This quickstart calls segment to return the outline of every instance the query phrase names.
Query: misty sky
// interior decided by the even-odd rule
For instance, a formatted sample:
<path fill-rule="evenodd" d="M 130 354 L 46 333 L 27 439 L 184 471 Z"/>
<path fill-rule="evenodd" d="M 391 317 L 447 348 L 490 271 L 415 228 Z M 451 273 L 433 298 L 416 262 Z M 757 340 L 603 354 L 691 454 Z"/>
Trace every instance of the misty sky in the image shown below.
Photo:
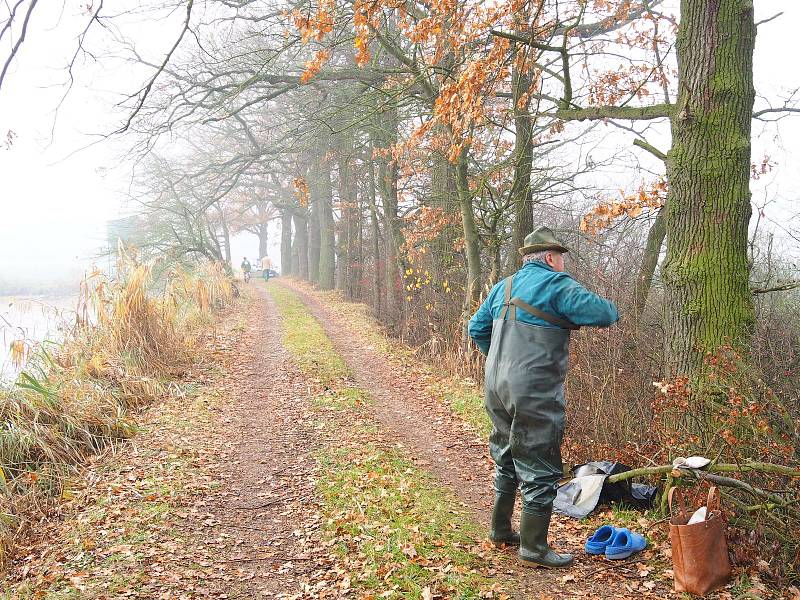
<path fill-rule="evenodd" d="M 56 108 L 65 91 L 66 74 L 64 68 L 75 49 L 75 37 L 86 21 L 78 2 L 42 2 L 23 48 L 0 96 L 0 276 L 22 273 L 61 272 L 83 269 L 104 242 L 106 221 L 124 212 L 132 165 L 125 156 L 126 148 L 123 139 L 104 140 L 99 134 L 108 133 L 118 126 L 123 113 L 114 107 L 148 72 L 110 57 L 100 57 L 99 64 L 82 60 L 76 65 L 76 82 L 56 113 Z M 757 21 L 783 10 L 785 15 L 759 28 L 756 52 L 756 85 L 758 92 L 775 97 L 781 90 L 800 86 L 800 70 L 794 62 L 798 54 L 795 27 L 800 20 L 800 1 L 761 0 L 756 2 Z M 766 152 L 778 165 L 776 172 L 754 186 L 755 197 L 766 194 L 779 200 L 779 207 L 769 207 L 767 216 L 779 224 L 797 211 L 800 176 L 797 166 L 800 155 L 800 114 L 783 120 L 778 138 L 773 127 L 754 141 L 754 160 Z M 157 20 L 135 15 L 119 20 L 126 36 L 136 42 L 137 49 L 157 61 L 173 41 L 183 15 L 179 13 Z M 246 233 L 234 239 L 233 253 L 234 265 L 246 254 L 253 261 L 257 254 L 257 238 Z M 273 231 L 269 252 L 274 262 L 279 262 L 278 233 Z M 16 134 L 12 147 L 4 149 L 2 143 L 9 128 Z M 756 99 L 756 108 L 764 106 L 764 100 Z M 754 135 L 762 130 L 754 123 Z M 128 3 L 140 7 L 142 2 Z"/>

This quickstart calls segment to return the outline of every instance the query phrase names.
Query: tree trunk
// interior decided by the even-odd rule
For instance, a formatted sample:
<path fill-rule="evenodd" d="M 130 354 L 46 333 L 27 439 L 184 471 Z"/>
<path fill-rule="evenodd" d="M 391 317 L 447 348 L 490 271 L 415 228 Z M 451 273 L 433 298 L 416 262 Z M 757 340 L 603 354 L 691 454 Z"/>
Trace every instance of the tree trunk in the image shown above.
<path fill-rule="evenodd" d="M 373 310 L 376 317 L 380 320 L 382 315 L 381 306 L 381 284 L 380 251 L 380 227 L 376 204 L 376 187 L 374 161 L 367 159 L 366 163 L 368 170 L 368 191 L 367 196 L 369 204 L 371 228 L 372 256 L 372 286 L 371 301 Z"/>
<path fill-rule="evenodd" d="M 256 225 L 256 229 L 259 242 L 259 260 L 268 256 L 268 234 L 269 214 L 267 210 L 267 200 L 262 200 L 257 202 L 257 208 L 259 221 Z"/>
<path fill-rule="evenodd" d="M 666 234 L 666 205 L 660 210 L 648 233 L 645 250 L 635 284 L 633 306 L 634 320 L 638 323 L 645 307 L 651 286 L 655 270 L 657 266 L 661 250 Z"/>
<path fill-rule="evenodd" d="M 754 323 L 754 308 L 748 284 L 747 233 L 751 211 L 749 185 L 751 153 L 751 117 L 754 98 L 753 75 L 753 52 L 755 37 L 752 0 L 711 0 L 704 2 L 682 0 L 677 52 L 680 85 L 677 103 L 671 120 L 673 144 L 667 158 L 668 192 L 666 226 L 668 246 L 666 260 L 662 270 L 666 286 L 667 326 L 666 353 L 668 370 L 679 375 L 693 375 L 701 369 L 703 354 L 729 342 L 739 349 L 747 348 Z"/>
<path fill-rule="evenodd" d="M 467 263 L 467 275 L 463 310 L 465 315 L 469 316 L 478 303 L 480 295 L 481 273 L 480 248 L 480 241 L 472 206 L 473 195 L 469 188 L 467 167 L 468 150 L 465 146 L 460 155 L 456 167 L 458 188 Z"/>
<path fill-rule="evenodd" d="M 309 157 L 310 163 L 307 173 L 307 180 L 309 188 L 308 217 L 308 231 L 307 280 L 315 284 L 319 282 L 319 266 L 321 242 L 320 218 L 322 193 L 321 186 L 321 173 L 324 169 L 322 156 L 314 154 Z"/>
<path fill-rule="evenodd" d="M 281 210 L 281 275 L 292 275 L 292 213 L 287 209 Z"/>
<path fill-rule="evenodd" d="M 528 59 L 522 64 L 522 68 L 515 67 L 512 76 L 512 96 L 515 126 L 514 172 L 510 196 L 514 213 L 513 236 L 513 248 L 510 254 L 512 265 L 516 268 L 520 267 L 522 258 L 516 249 L 524 246 L 524 239 L 533 230 L 533 200 L 531 186 L 533 155 L 533 118 L 529 109 L 530 101 L 525 99 L 532 86 L 532 69 L 528 64 Z M 530 48 L 526 46 L 517 51 L 525 53 L 530 52 Z"/>
<path fill-rule="evenodd" d="M 451 217 L 457 215 L 461 204 L 459 189 L 457 169 L 442 152 L 434 151 L 431 156 L 431 193 L 429 199 L 429 206 L 442 210 L 444 216 Z M 451 273 L 456 254 L 454 250 L 459 233 L 457 224 L 448 223 L 432 243 L 432 256 L 436 259 L 431 266 L 434 281 L 440 282 L 447 278 L 453 279 Z"/>
<path fill-rule="evenodd" d="M 292 269 L 293 274 L 302 278 L 308 280 L 309 276 L 309 267 L 308 230 L 308 226 L 306 217 L 297 211 L 293 215 L 295 233 L 294 242 L 292 249 L 293 256 Z"/>
<path fill-rule="evenodd" d="M 398 191 L 397 186 L 398 170 L 395 162 L 391 162 L 385 157 L 381 156 L 377 161 L 378 167 L 378 186 L 383 206 L 383 220 L 386 243 L 385 267 L 384 271 L 386 292 L 386 311 L 387 321 L 393 324 L 398 324 L 401 316 L 402 301 L 399 294 L 400 272 L 401 267 L 400 250 L 402 243 L 401 223 L 398 214 Z M 397 140 L 398 119 L 396 107 L 381 111 L 375 138 L 377 149 L 388 150 Z"/>
<path fill-rule="evenodd" d="M 357 208 L 357 201 L 353 166 L 349 156 L 352 152 L 352 139 L 348 148 L 343 146 L 338 165 L 339 177 L 339 192 L 341 216 L 340 225 L 340 252 L 341 290 L 347 299 L 353 299 L 355 295 L 357 273 L 355 268 L 356 262 L 356 248 L 358 235 Z"/>
<path fill-rule="evenodd" d="M 268 256 L 268 226 L 265 222 L 264 224 L 259 224 L 258 228 L 259 248 L 259 259 Z"/>
<path fill-rule="evenodd" d="M 232 266 L 231 246 L 230 237 L 230 231 L 223 213 L 222 218 L 222 227 L 224 248 L 225 258 L 225 262 L 230 266 Z"/>
<path fill-rule="evenodd" d="M 364 250 L 364 231 L 365 227 L 363 197 L 357 188 L 356 191 L 356 209 L 355 236 L 357 240 L 357 250 L 354 259 L 354 267 L 351 271 L 352 275 L 352 284 L 354 296 L 363 302 L 365 285 L 364 272 L 365 259 Z"/>
<path fill-rule="evenodd" d="M 320 163 L 320 194 L 318 199 L 319 227 L 319 244 L 318 283 L 320 288 L 324 290 L 334 289 L 335 279 L 335 226 L 333 214 L 333 192 L 331 180 L 331 166 L 329 160 L 325 159 Z"/>

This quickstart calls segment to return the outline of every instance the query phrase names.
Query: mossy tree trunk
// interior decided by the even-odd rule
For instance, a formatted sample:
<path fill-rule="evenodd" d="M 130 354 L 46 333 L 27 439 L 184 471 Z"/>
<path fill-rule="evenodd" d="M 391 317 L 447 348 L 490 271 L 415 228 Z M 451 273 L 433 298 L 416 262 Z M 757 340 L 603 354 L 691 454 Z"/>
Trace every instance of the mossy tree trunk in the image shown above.
<path fill-rule="evenodd" d="M 754 98 L 753 75 L 753 54 L 755 35 L 752 0 L 682 0 L 677 46 L 679 74 L 679 96 L 671 118 L 673 143 L 667 157 L 669 188 L 666 219 L 667 255 L 662 271 L 666 287 L 667 319 L 667 369 L 672 373 L 691 376 L 701 368 L 703 353 L 728 343 L 746 349 L 754 322 L 754 308 L 748 284 L 747 231 L 751 213 L 749 183 L 751 152 L 751 117 Z"/>

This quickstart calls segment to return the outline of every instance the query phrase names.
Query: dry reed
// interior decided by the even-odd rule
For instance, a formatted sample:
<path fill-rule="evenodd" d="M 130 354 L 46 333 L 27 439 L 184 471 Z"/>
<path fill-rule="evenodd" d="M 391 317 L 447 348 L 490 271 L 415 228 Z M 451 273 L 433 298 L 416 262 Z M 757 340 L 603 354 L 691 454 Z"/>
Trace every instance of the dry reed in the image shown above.
<path fill-rule="evenodd" d="M 230 303 L 233 297 L 231 283 L 220 265 L 204 264 L 190 272 L 179 267 L 156 279 L 153 264 L 141 264 L 123 250 L 115 280 L 94 271 L 83 282 L 76 320 L 59 346 L 29 348 L 25 341 L 23 357 L 20 342 L 12 345 L 15 360 L 27 360 L 23 369 L 13 386 L 0 387 L 0 563 L 32 506 L 45 506 L 61 494 L 65 480 L 85 458 L 132 434 L 136 426 L 129 409 L 152 401 L 179 388 L 168 384 L 180 379 L 189 369 L 197 336 L 212 320 L 212 311 Z"/>

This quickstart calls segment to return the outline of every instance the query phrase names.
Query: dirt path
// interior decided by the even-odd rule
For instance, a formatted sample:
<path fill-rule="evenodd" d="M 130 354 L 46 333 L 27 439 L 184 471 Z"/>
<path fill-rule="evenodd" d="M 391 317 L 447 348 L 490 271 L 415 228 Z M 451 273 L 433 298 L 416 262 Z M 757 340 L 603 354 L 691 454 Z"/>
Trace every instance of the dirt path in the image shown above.
<path fill-rule="evenodd" d="M 230 449 L 226 461 L 230 469 L 225 477 L 225 493 L 210 509 L 229 542 L 224 550 L 228 562 L 240 564 L 249 582 L 246 598 L 275 598 L 295 595 L 313 567 L 298 541 L 302 533 L 309 534 L 316 524 L 308 519 L 314 514 L 313 453 L 323 441 L 320 432 L 311 429 L 309 394 L 311 390 L 309 383 L 293 363 L 281 342 L 282 331 L 280 319 L 271 299 L 258 287 L 258 300 L 248 315 L 246 332 L 237 349 L 238 362 L 230 367 L 232 378 L 229 382 L 230 401 L 223 406 L 222 420 L 228 430 Z"/>
<path fill-rule="evenodd" d="M 401 444 L 444 485 L 455 491 L 466 507 L 470 508 L 478 521 L 487 524 L 492 502 L 491 481 L 493 466 L 486 444 L 452 412 L 429 394 L 412 378 L 404 377 L 402 365 L 371 345 L 368 340 L 357 332 L 331 307 L 324 304 L 304 287 L 289 280 L 274 283 L 290 287 L 299 295 L 310 311 L 319 321 L 341 355 L 353 371 L 358 385 L 369 391 L 375 400 L 374 417 L 383 429 L 385 435 Z M 558 541 L 558 550 L 572 552 L 576 557 L 576 566 L 568 571 L 537 569 L 533 570 L 518 566 L 513 559 L 513 550 L 509 550 L 508 576 L 518 580 L 520 597 L 567 598 L 627 598 L 638 586 L 639 571 L 634 564 L 616 565 L 612 572 L 605 561 L 585 555 L 582 547 L 586 526 L 566 517 L 554 515 L 551 531 L 551 538 Z M 661 581 L 638 592 L 645 597 L 672 596 L 671 588 Z M 633 587 L 628 583 L 629 579 L 635 582 Z"/>
<path fill-rule="evenodd" d="M 475 510 L 484 521 L 490 499 L 487 491 L 491 489 L 493 463 L 487 452 L 486 443 L 481 439 L 443 404 L 430 396 L 417 381 L 406 376 L 401 365 L 388 361 L 384 353 L 376 349 L 364 338 L 356 332 L 329 307 L 325 306 L 303 288 L 292 284 L 289 279 L 279 282 L 290 287 L 300 296 L 311 312 L 320 322 L 339 353 L 353 371 L 357 385 L 370 392 L 376 403 L 375 417 L 388 437 L 408 447 L 419 464 L 425 467 L 445 485 L 457 491 L 464 504 Z"/>

